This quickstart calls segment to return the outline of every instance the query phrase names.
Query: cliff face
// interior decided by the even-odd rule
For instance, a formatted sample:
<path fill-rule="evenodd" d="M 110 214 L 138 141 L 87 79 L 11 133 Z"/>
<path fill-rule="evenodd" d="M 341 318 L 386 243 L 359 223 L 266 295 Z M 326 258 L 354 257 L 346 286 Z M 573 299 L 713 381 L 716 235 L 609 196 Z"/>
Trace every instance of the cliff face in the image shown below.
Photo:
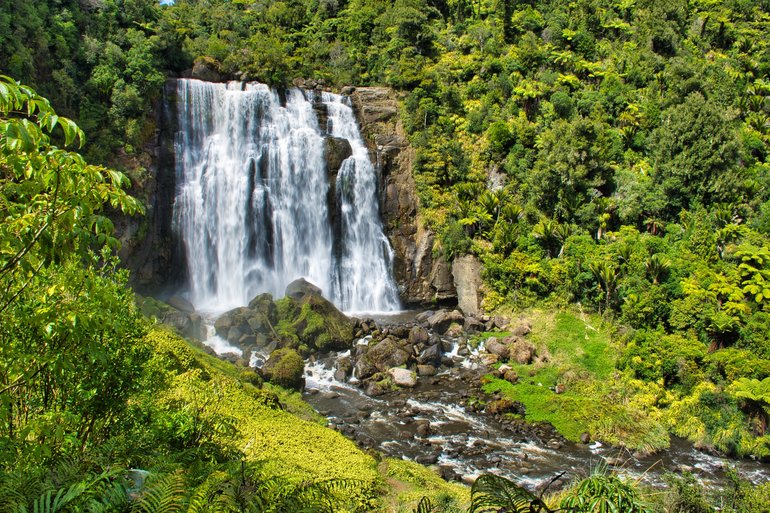
<path fill-rule="evenodd" d="M 409 145 L 398 116 L 398 104 L 394 92 L 387 88 L 350 88 L 344 92 L 350 94 L 370 155 L 380 174 L 380 201 L 383 226 L 394 250 L 394 274 L 402 301 L 407 304 L 424 303 L 454 299 L 456 292 L 450 266 L 442 259 L 433 257 L 434 234 L 420 223 L 418 212 L 418 199 L 412 172 L 413 151 Z M 120 256 L 131 271 L 133 286 L 142 293 L 155 295 L 180 284 L 184 274 L 183 256 L 173 254 L 175 246 L 171 229 L 175 183 L 174 137 L 177 130 L 176 79 L 167 81 L 163 103 L 157 107 L 157 131 L 145 149 L 146 162 L 142 165 L 146 172 L 134 177 L 134 194 L 146 201 L 147 213 L 144 219 L 116 219 L 118 235 L 123 243 Z M 349 155 L 350 148 L 339 147 L 338 141 L 331 138 L 327 141 L 326 156 L 332 184 L 341 161 Z"/>
<path fill-rule="evenodd" d="M 423 226 L 418 216 L 418 197 L 412 173 L 414 153 L 409 145 L 398 115 L 398 103 L 393 90 L 386 88 L 362 87 L 349 91 L 364 136 L 370 149 L 372 160 L 378 167 L 381 176 L 380 199 L 384 227 L 395 252 L 394 273 L 403 301 L 407 303 L 422 303 L 456 298 L 456 292 L 450 267 L 444 260 L 433 256 L 434 234 Z"/>
<path fill-rule="evenodd" d="M 176 81 L 170 78 L 164 87 L 164 100 L 155 107 L 156 117 L 156 131 L 145 146 L 137 162 L 128 162 L 126 168 L 142 169 L 142 173 L 130 172 L 132 183 L 131 193 L 145 202 L 146 212 L 145 218 L 130 218 L 120 217 L 115 221 L 117 235 L 122 243 L 119 253 L 122 262 L 131 272 L 131 283 L 136 290 L 144 294 L 158 294 L 169 285 L 177 282 L 182 278 L 183 270 L 173 265 L 173 247 L 171 226 L 175 183 L 174 139 L 176 130 Z"/>

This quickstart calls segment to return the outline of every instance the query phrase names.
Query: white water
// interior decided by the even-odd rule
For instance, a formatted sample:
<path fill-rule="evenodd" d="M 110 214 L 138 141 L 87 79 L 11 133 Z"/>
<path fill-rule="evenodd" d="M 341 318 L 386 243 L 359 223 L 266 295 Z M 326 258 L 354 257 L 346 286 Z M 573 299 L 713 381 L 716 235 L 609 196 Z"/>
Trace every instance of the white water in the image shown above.
<path fill-rule="evenodd" d="M 332 135 L 349 139 L 354 154 L 341 165 L 337 185 L 341 240 L 335 255 L 328 200 L 329 186 L 324 156 L 324 139 L 312 102 L 316 98 L 297 89 L 288 90 L 283 107 L 277 93 L 262 84 L 217 84 L 191 80 L 177 81 L 179 124 L 175 148 L 177 165 L 177 193 L 174 205 L 174 230 L 183 243 L 186 260 L 189 298 L 198 310 L 219 312 L 248 303 L 257 293 L 268 292 L 279 298 L 289 283 L 301 276 L 320 287 L 325 295 L 344 311 L 391 311 L 399 308 L 396 288 L 391 275 L 391 249 L 381 227 L 377 202 L 377 175 L 368 158 L 351 109 L 342 96 L 323 94 L 320 101 L 327 106 Z"/>

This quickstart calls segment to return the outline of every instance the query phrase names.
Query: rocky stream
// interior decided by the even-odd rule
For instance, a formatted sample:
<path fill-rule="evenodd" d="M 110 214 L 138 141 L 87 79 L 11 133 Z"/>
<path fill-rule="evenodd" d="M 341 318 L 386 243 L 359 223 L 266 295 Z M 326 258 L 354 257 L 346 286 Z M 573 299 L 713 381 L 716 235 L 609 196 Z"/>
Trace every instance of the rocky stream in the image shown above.
<path fill-rule="evenodd" d="M 524 405 L 482 392 L 480 386 L 483 375 L 495 374 L 506 379 L 518 379 L 497 363 L 502 357 L 524 363 L 542 358 L 527 339 L 530 327 L 525 320 L 509 324 L 506 319 L 465 316 L 457 310 L 411 311 L 360 319 L 344 316 L 311 285 L 301 280 L 290 285 L 284 302 L 293 303 L 291 324 L 298 333 L 306 332 L 309 319 L 303 317 L 301 305 L 324 315 L 326 336 L 311 335 L 328 341 L 322 350 L 308 343 L 304 355 L 303 398 L 328 420 L 328 424 L 365 449 L 372 449 L 392 457 L 408 459 L 434 467 L 445 479 L 469 482 L 482 473 L 496 473 L 536 490 L 550 484 L 556 488 L 601 466 L 652 485 L 663 486 L 665 473 L 691 472 L 708 487 L 725 483 L 727 467 L 738 467 L 742 476 L 759 483 L 770 478 L 768 465 L 750 460 L 734 460 L 699 450 L 684 440 L 672 439 L 671 448 L 652 455 L 642 455 L 595 441 L 586 433 L 582 444 L 566 440 L 550 424 L 526 422 Z M 210 319 L 205 343 L 222 358 L 264 370 L 273 352 L 282 346 L 274 327 L 287 325 L 269 294 L 262 294 L 250 302 L 250 306 L 236 308 L 217 317 L 187 313 L 185 318 Z M 512 335 L 478 342 L 477 333 L 503 329 Z M 196 327 L 188 321 L 176 327 Z"/>

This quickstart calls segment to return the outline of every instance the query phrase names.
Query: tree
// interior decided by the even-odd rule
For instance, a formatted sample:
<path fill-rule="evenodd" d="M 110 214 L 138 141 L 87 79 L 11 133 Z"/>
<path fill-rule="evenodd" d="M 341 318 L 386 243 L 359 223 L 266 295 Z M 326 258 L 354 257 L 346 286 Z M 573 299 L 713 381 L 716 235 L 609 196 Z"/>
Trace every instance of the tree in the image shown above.
<path fill-rule="evenodd" d="M 759 427 L 760 435 L 764 435 L 767 429 L 768 423 L 770 416 L 770 378 L 766 378 L 761 381 L 757 379 L 750 379 L 745 377 L 737 380 L 730 386 L 729 391 L 736 397 L 744 400 L 745 404 L 744 408 L 749 415 L 756 416 L 759 420 Z"/>
<path fill-rule="evenodd" d="M 571 222 L 580 221 L 589 225 L 594 222 L 593 209 L 589 206 L 594 198 L 609 195 L 613 190 L 613 163 L 618 156 L 619 141 L 614 133 L 603 124 L 589 119 L 578 117 L 571 121 L 561 120 L 556 121 L 551 128 L 543 133 L 537 142 L 538 156 L 533 170 L 526 178 L 532 190 L 531 202 L 558 220 Z"/>
<path fill-rule="evenodd" d="M 663 112 L 660 127 L 654 131 L 651 137 L 650 150 L 653 157 L 653 180 L 668 199 L 667 214 L 669 218 L 678 215 L 681 209 L 688 209 L 698 205 L 707 205 L 717 202 L 732 203 L 740 200 L 742 174 L 739 159 L 739 147 L 736 134 L 732 127 L 732 121 L 721 107 L 706 99 L 699 93 L 691 93 L 682 104 L 672 106 Z"/>
<path fill-rule="evenodd" d="M 6 307 L 23 284 L 25 276 L 55 262 L 64 260 L 68 254 L 84 252 L 92 242 L 115 245 L 117 241 L 111 238 L 112 224 L 101 210 L 106 207 L 121 210 L 128 215 L 143 212 L 142 204 L 127 194 L 123 188 L 129 185 L 128 179 L 121 173 L 98 166 L 88 165 L 79 154 L 58 148 L 51 141 L 59 138 L 67 146 L 77 143 L 82 147 L 85 142 L 85 135 L 73 121 L 58 116 L 47 101 L 30 88 L 18 84 L 8 77 L 0 76 L 0 211 L 3 221 L 0 231 L 0 276 L 4 293 L 0 310 Z"/>
<path fill-rule="evenodd" d="M 58 148 L 52 141 L 60 140 L 66 145 L 85 142 L 83 133 L 73 121 L 58 116 L 45 98 L 8 78 L 0 75 L 0 216 L 4 220 L 0 228 L 0 434 L 6 441 L 5 450 L 32 452 L 33 460 L 50 457 L 56 450 L 84 450 L 88 441 L 115 424 L 129 394 L 137 388 L 146 351 L 140 343 L 144 329 L 130 290 L 125 287 L 126 273 L 118 273 L 108 251 L 118 243 L 111 236 L 112 224 L 102 211 L 109 207 L 130 214 L 142 211 L 141 204 L 122 189 L 128 182 L 122 173 L 87 164 L 79 154 Z M 89 250 L 104 247 L 99 257 Z"/>

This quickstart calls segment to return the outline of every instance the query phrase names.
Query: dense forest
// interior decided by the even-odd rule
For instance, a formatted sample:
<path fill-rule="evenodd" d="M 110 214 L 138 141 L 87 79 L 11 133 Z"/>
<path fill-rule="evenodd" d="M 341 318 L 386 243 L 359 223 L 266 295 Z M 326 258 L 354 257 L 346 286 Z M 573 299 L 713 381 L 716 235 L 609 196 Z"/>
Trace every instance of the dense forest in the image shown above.
<path fill-rule="evenodd" d="M 157 128 L 155 112 L 165 80 L 200 65 L 223 79 L 254 80 L 285 88 L 302 79 L 336 90 L 348 85 L 386 85 L 398 91 L 402 120 L 415 154 L 413 173 L 419 193 L 421 222 L 438 234 L 434 253 L 448 260 L 470 253 L 482 261 L 486 312 L 513 312 L 531 308 L 578 310 L 599 314 L 612 339 L 609 366 L 562 364 L 541 370 L 571 388 L 554 406 L 568 433 L 572 424 L 588 427 L 600 439 L 646 453 L 665 448 L 673 433 L 703 447 L 740 457 L 770 458 L 770 129 L 770 2 L 766 0 L 530 0 L 317 0 L 179 0 L 163 7 L 153 0 L 0 0 L 0 75 L 0 126 L 0 466 L 0 511 L 53 510 L 163 510 L 164 501 L 183 500 L 190 511 L 216 496 L 225 512 L 264 502 L 264 511 L 297 511 L 297 506 L 347 497 L 351 511 L 382 508 L 384 479 L 411 480 L 446 497 L 463 494 L 395 461 L 384 476 L 376 461 L 340 437 L 317 435 L 319 420 L 286 391 L 262 384 L 254 372 L 227 368 L 146 321 L 138 312 L 124 272 L 109 253 L 115 246 L 111 213 L 142 214 L 140 187 L 148 166 L 145 148 Z M 264 423 L 289 426 L 297 438 L 322 437 L 317 446 L 333 446 L 350 459 L 306 468 L 300 448 L 262 446 L 243 450 L 244 431 L 265 432 Z M 711 511 L 696 483 L 685 479 L 672 485 L 671 495 L 644 506 L 661 511 Z M 155 469 L 158 477 L 141 501 L 109 502 L 122 471 L 131 467 Z M 737 479 L 721 511 L 766 511 L 770 492 Z M 281 465 L 297 465 L 300 481 L 275 477 Z M 511 394 L 527 394 L 491 377 L 485 387 Z M 280 402 L 307 419 L 294 426 Z M 229 394 L 249 400 L 210 403 Z"/>

